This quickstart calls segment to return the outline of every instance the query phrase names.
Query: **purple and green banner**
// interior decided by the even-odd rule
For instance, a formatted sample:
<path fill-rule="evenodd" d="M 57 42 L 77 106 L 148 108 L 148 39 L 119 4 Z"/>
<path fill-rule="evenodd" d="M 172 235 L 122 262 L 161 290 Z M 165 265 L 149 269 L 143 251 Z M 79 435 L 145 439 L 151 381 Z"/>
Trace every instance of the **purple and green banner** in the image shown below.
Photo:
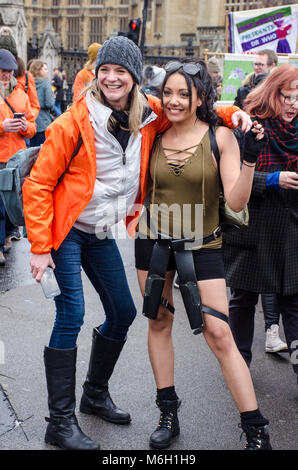
<path fill-rule="evenodd" d="M 298 16 L 298 4 L 276 8 L 272 8 L 234 12 L 229 13 L 229 29 L 230 35 L 229 52 L 238 53 L 256 52 L 262 49 L 272 49 L 278 53 L 284 53 L 288 54 L 296 52 L 297 46 Z"/>

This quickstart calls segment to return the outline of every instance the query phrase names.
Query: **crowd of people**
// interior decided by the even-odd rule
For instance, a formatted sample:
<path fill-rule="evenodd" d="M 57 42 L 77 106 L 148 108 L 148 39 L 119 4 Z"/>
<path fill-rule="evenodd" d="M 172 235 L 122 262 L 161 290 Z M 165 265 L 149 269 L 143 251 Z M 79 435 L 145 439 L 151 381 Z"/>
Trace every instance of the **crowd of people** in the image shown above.
<path fill-rule="evenodd" d="M 1 169 L 18 149 L 42 144 L 37 161 L 22 188 L 27 235 L 31 246 L 31 275 L 39 282 L 49 265 L 54 270 L 61 292 L 55 299 L 56 315 L 48 345 L 44 349 L 49 412 L 45 441 L 64 449 L 99 449 L 100 445 L 84 433 L 77 420 L 75 391 L 77 340 L 85 315 L 81 266 L 99 295 L 105 314 L 105 322 L 93 329 L 90 359 L 79 410 L 116 424 L 130 423 L 131 415 L 115 404 L 110 394 L 109 381 L 129 335 L 129 329 L 137 314 L 120 253 L 110 230 L 115 223 L 125 219 L 129 235 L 135 239 L 135 264 L 141 293 L 144 297 L 144 314 L 149 317 L 148 351 L 156 387 L 156 402 L 160 410 L 159 424 L 150 436 L 150 446 L 157 449 L 167 448 L 180 431 L 178 412 L 181 401 L 175 388 L 172 331 L 174 317 L 173 286 L 176 270 L 179 274 L 179 284 L 187 314 L 193 314 L 190 296 L 202 318 L 201 332 L 219 364 L 225 381 L 237 408 L 249 450 L 270 450 L 269 420 L 261 413 L 249 369 L 253 339 L 255 307 L 261 294 L 265 323 L 267 352 L 293 351 L 298 332 L 298 182 L 297 119 L 298 105 L 297 68 L 288 64 L 278 67 L 274 56 L 261 51 L 256 55 L 253 74 L 239 92 L 233 106 L 217 106 L 222 82 L 219 63 L 214 56 L 206 62 L 198 59 L 172 60 L 165 67 L 143 66 L 139 48 L 125 36 L 113 37 L 102 44 L 94 43 L 88 47 L 88 61 L 75 78 L 72 105 L 66 109 L 65 99 L 66 79 L 63 69 L 56 69 L 50 82 L 46 63 L 38 59 L 31 61 L 28 72 L 22 65 L 10 36 L 0 34 L 0 109 Z M 222 233 L 219 216 L 221 181 L 226 201 L 232 210 L 239 212 L 248 204 L 250 217 L 249 226 L 231 233 Z M 5 244 L 18 227 L 12 227 L 0 199 L 0 253 L 4 259 Z M 215 139 L 220 156 L 220 165 L 216 161 L 210 139 Z M 283 321 L 286 344 L 279 337 L 279 318 Z M 200 224 L 197 228 L 196 207 L 201 207 Z M 179 212 L 172 213 L 173 204 L 179 207 Z M 232 291 L 229 301 L 226 286 Z M 294 373 L 298 375 L 297 365 L 293 364 Z M 75 160 L 68 165 L 75 151 Z"/>

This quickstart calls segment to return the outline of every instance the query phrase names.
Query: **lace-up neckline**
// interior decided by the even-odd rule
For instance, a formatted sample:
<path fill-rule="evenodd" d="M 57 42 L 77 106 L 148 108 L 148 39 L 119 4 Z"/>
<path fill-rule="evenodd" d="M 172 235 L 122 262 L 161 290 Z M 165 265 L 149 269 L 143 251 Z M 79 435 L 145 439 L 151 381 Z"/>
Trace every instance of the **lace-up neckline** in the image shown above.
<path fill-rule="evenodd" d="M 187 148 L 179 150 L 179 149 L 166 148 L 161 145 L 164 157 L 165 157 L 169 170 L 169 171 L 173 172 L 178 177 L 184 170 L 185 166 L 190 164 L 192 156 L 195 156 L 197 149 L 201 142 L 198 143 L 193 145 Z M 189 154 L 188 156 L 182 159 L 176 158 L 170 158 L 174 155 L 178 155 L 183 153 Z M 173 152 L 167 155 L 165 151 Z M 192 148 L 195 151 L 191 151 Z"/>

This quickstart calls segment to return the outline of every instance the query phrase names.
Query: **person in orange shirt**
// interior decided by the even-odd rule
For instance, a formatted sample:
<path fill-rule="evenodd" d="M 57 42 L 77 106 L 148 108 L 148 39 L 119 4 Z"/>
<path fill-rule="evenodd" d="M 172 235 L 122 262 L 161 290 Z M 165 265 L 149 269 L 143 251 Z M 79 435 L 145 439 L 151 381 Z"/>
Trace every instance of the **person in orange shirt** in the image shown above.
<path fill-rule="evenodd" d="M 17 80 L 17 86 L 27 93 L 30 103 L 34 119 L 37 117 L 40 109 L 35 83 L 33 75 L 29 72 L 25 72 L 25 65 L 23 60 L 18 56 L 16 44 L 14 38 L 10 29 L 6 27 L 2 27 L 0 30 L 0 48 L 7 50 L 13 54 L 17 62 L 17 69 L 15 72 L 15 76 Z"/>
<path fill-rule="evenodd" d="M 33 76 L 30 72 L 25 71 L 25 65 L 23 60 L 18 56 L 16 44 L 13 34 L 10 28 L 6 27 L 0 27 L 0 49 L 8 50 L 14 57 L 17 63 L 17 70 L 13 73 L 17 81 L 16 87 L 17 86 L 28 95 L 33 116 L 35 120 L 39 114 L 40 108 Z M 10 250 L 12 246 L 12 240 L 20 240 L 22 237 L 18 227 L 10 222 L 9 218 L 7 216 L 6 223 L 6 230 L 10 235 L 6 237 L 5 248 L 5 252 Z M 29 146 L 29 139 L 25 139 L 26 145 Z"/>
<path fill-rule="evenodd" d="M 101 44 L 97 43 L 92 43 L 88 48 L 88 56 L 89 60 L 86 63 L 83 69 L 78 72 L 75 79 L 73 87 L 73 101 L 75 101 L 79 96 L 81 92 L 87 85 L 91 81 L 95 78 L 95 63 L 98 50 L 101 48 Z"/>
<path fill-rule="evenodd" d="M 17 67 L 17 63 L 13 55 L 7 49 L 0 49 L 0 169 L 5 168 L 10 157 L 16 152 L 22 148 L 26 148 L 25 138 L 32 138 L 36 131 L 36 127 L 28 96 L 17 86 L 17 82 L 13 74 Z M 5 264 L 4 250 L 5 242 L 11 235 L 8 230 L 9 221 L 1 197 L 0 200 L 0 266 Z M 15 226 L 10 226 L 12 231 Z"/>
<path fill-rule="evenodd" d="M 21 88 L 28 96 L 30 103 L 31 109 L 35 120 L 38 115 L 40 110 L 40 106 L 37 94 L 34 77 L 31 72 L 25 70 L 25 65 L 23 60 L 19 56 L 15 59 L 17 60 L 18 68 L 15 74 L 18 84 L 17 86 Z"/>

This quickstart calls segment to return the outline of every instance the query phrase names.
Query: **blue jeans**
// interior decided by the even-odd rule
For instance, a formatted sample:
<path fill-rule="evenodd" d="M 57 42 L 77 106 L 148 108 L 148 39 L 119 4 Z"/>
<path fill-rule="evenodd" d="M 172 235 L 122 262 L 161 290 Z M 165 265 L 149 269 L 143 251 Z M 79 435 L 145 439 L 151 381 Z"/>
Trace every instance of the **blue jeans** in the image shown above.
<path fill-rule="evenodd" d="M 108 338 L 121 341 L 125 339 L 129 328 L 136 315 L 136 309 L 129 289 L 123 264 L 118 248 L 114 239 L 106 238 L 102 240 L 91 234 L 90 235 L 73 227 L 57 251 L 52 250 L 52 256 L 56 266 L 55 273 L 61 292 L 55 299 L 56 309 L 56 317 L 50 341 L 49 347 L 60 349 L 69 349 L 75 347 L 78 334 L 83 323 L 85 308 L 81 272 L 82 267 L 98 294 L 103 305 L 106 317 L 105 321 L 100 329 L 101 334 Z"/>
<path fill-rule="evenodd" d="M 5 238 L 11 235 L 14 229 L 18 227 L 13 224 L 12 224 L 6 212 L 4 204 L 2 199 L 0 195 L 0 251 L 3 251 L 4 249 Z M 5 168 L 7 164 L 5 163 L 0 162 L 0 171 Z"/>
<path fill-rule="evenodd" d="M 54 112 L 56 116 L 57 117 L 61 115 L 62 114 L 61 105 L 61 101 L 55 101 L 53 108 Z"/>
<path fill-rule="evenodd" d="M 30 143 L 29 145 L 30 147 L 34 147 L 39 146 L 43 144 L 45 140 L 45 131 L 41 131 L 43 132 L 38 132 L 30 139 Z"/>

